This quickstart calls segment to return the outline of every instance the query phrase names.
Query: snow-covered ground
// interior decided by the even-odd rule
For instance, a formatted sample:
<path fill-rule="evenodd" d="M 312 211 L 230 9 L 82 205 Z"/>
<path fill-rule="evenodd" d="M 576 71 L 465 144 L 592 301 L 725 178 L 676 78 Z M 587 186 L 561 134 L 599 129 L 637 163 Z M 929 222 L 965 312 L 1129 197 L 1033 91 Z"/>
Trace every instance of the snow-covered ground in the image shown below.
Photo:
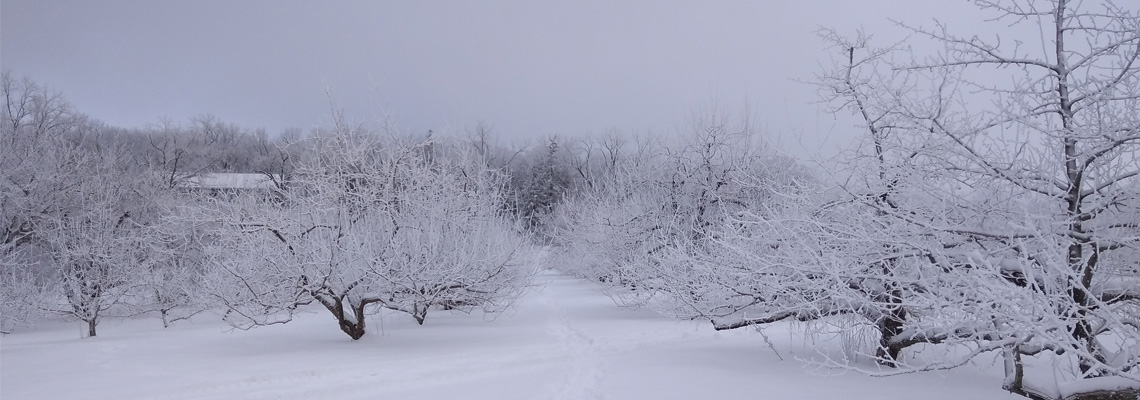
<path fill-rule="evenodd" d="M 647 311 L 618 308 L 596 285 L 553 272 L 539 274 L 536 288 L 518 300 L 517 307 L 490 320 L 478 314 L 431 313 L 423 327 L 406 315 L 386 314 L 372 319 L 369 334 L 355 343 L 337 329 L 331 316 L 320 313 L 305 314 L 289 324 L 233 332 L 211 315 L 163 329 L 158 319 L 108 320 L 99 325 L 99 337 L 81 338 L 81 324 L 47 323 L 0 338 L 0 398 L 7 400 L 38 399 L 637 399 L 1008 399 L 1020 398 L 1001 391 L 1000 369 L 986 360 L 952 371 L 875 378 L 860 374 L 818 370 L 808 359 L 819 356 L 812 346 L 839 347 L 833 342 L 808 343 L 788 325 L 771 326 L 765 331 L 783 360 L 752 330 L 716 332 L 706 323 L 672 320 Z"/>

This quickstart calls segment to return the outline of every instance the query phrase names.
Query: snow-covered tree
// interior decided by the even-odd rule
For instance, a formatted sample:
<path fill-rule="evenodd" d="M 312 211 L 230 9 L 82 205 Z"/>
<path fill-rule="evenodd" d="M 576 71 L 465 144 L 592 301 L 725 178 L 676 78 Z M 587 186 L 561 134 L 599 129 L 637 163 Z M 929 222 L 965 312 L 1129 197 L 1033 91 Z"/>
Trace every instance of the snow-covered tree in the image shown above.
<path fill-rule="evenodd" d="M 723 114 L 694 121 L 690 137 L 677 146 L 638 144 L 631 147 L 631 155 L 619 157 L 627 161 L 609 178 L 599 181 L 591 191 L 571 198 L 558 213 L 558 243 L 570 259 L 567 263 L 580 274 L 623 288 L 616 293 L 624 301 L 639 304 L 650 302 L 672 315 L 694 317 L 698 310 L 684 310 L 679 306 L 699 298 L 712 301 L 699 286 L 711 283 L 691 258 L 717 254 L 722 230 L 749 209 L 774 206 L 772 192 L 776 187 L 808 177 L 792 163 L 770 152 L 757 142 L 748 120 L 732 124 Z M 716 313 L 709 311 L 705 317 L 711 317 Z"/>
<path fill-rule="evenodd" d="M 543 147 L 537 149 L 528 167 L 514 173 L 515 191 L 513 201 L 513 208 L 526 228 L 543 240 L 548 235 L 545 221 L 561 202 L 564 196 L 571 190 L 572 180 L 563 159 L 564 153 L 558 137 L 549 137 Z"/>
<path fill-rule="evenodd" d="M 848 41 L 831 36 L 844 54 L 845 66 L 825 76 L 823 86 L 841 106 L 861 115 L 868 135 L 862 181 L 849 180 L 844 187 L 867 216 L 864 221 L 890 229 L 870 236 L 894 267 L 883 276 L 906 277 L 898 267 L 924 272 L 924 279 L 895 296 L 903 313 L 890 317 L 902 327 L 893 344 L 956 343 L 972 348 L 967 357 L 946 360 L 924 368 L 955 366 L 984 351 L 999 350 L 1006 354 L 1008 390 L 1032 398 L 1058 398 L 1107 388 L 1136 387 L 1140 332 L 1134 322 L 1139 282 L 1135 266 L 1137 177 L 1136 148 L 1140 132 L 1140 12 L 1108 2 L 1054 1 L 984 1 L 976 3 L 1013 27 L 1028 23 L 1042 27 L 1041 46 L 1022 46 L 1023 40 L 988 41 L 976 36 L 956 36 L 941 24 L 934 29 L 914 28 L 915 36 L 945 47 L 929 58 L 912 54 L 912 61 L 887 63 L 908 54 L 899 49 L 874 50 L 862 40 Z M 1029 382 L 1024 370 L 1040 363 L 1057 369 L 1052 374 L 1061 381 L 1059 393 L 1040 382 Z M 1121 386 L 1114 378 L 1134 382 Z"/>
<path fill-rule="evenodd" d="M 0 273 L 0 306 L 0 331 L 6 331 L 15 325 L 29 322 L 42 312 L 41 290 L 51 274 L 48 268 L 42 268 L 47 251 L 37 233 L 44 217 L 72 200 L 69 187 L 81 183 L 81 177 L 74 173 L 81 154 L 67 138 L 83 121 L 60 94 L 47 89 L 28 79 L 16 79 L 6 71 L 0 77 L 0 89 L 4 101 L 0 110 L 0 199 Z"/>
<path fill-rule="evenodd" d="M 178 321 L 187 319 L 207 309 L 210 304 L 202 298 L 202 283 L 205 259 L 204 248 L 208 239 L 203 225 L 195 223 L 180 215 L 192 207 L 202 207 L 194 202 L 199 199 L 189 193 L 175 191 L 158 196 L 161 220 L 148 227 L 149 247 L 147 251 L 151 260 L 147 268 L 136 275 L 135 280 L 140 287 L 135 300 L 135 307 L 141 312 L 157 313 L 165 328 Z"/>
<path fill-rule="evenodd" d="M 53 273 L 58 275 L 52 282 L 63 297 L 63 305 L 48 305 L 51 309 L 86 322 L 89 336 L 95 336 L 98 319 L 111 309 L 131 303 L 130 298 L 140 286 L 140 279 L 155 260 L 151 251 L 151 241 L 155 239 L 147 226 L 154 222 L 155 212 L 152 191 L 157 185 L 157 178 L 146 171 L 132 171 L 123 162 L 122 152 L 106 149 L 98 152 L 86 152 L 79 160 L 74 174 L 82 174 L 82 180 L 67 189 L 73 201 L 40 217 L 35 233 L 46 245 Z"/>
<path fill-rule="evenodd" d="M 436 142 L 419 142 L 339 127 L 333 134 L 312 138 L 313 157 L 297 167 L 287 189 L 271 196 L 251 192 L 231 204 L 219 203 L 216 218 L 221 225 L 215 233 L 206 280 L 209 293 L 227 309 L 226 319 L 240 327 L 287 322 L 298 307 L 317 301 L 335 317 L 341 329 L 355 340 L 364 335 L 370 305 L 407 312 L 422 324 L 430 309 L 439 307 L 457 309 L 482 307 L 490 311 L 501 309 L 526 285 L 530 275 L 522 264 L 523 241 L 502 214 L 502 177 L 468 154 L 453 152 Z"/>
<path fill-rule="evenodd" d="M 6 70 L 0 78 L 4 104 L 0 111 L 2 122 L 0 133 L 0 230 L 0 256 L 7 255 L 33 240 L 37 216 L 69 196 L 65 191 L 69 184 L 60 181 L 72 177 L 67 169 L 74 166 L 77 153 L 65 150 L 65 137 L 79 125 L 80 119 L 60 94 L 48 90 L 27 79 L 14 79 Z"/>

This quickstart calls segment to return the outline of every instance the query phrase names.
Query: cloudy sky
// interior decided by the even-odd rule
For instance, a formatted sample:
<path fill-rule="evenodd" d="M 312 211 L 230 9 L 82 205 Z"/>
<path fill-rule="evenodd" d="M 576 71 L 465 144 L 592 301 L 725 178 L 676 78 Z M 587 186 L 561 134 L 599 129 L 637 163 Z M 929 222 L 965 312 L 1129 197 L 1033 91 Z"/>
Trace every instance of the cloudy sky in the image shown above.
<path fill-rule="evenodd" d="M 406 131 L 457 131 L 483 120 L 508 138 L 604 133 L 608 131 L 669 133 L 714 102 L 722 109 L 737 112 L 750 106 L 772 141 L 791 153 L 810 154 L 832 147 L 851 131 L 850 120 L 831 116 L 814 103 L 813 88 L 796 80 L 810 80 L 831 55 L 814 33 L 820 27 L 831 27 L 847 34 L 863 28 L 884 41 L 900 36 L 891 18 L 926 25 L 936 17 L 954 27 L 975 24 L 979 15 L 968 2 L 931 0 L 599 1 L 436 1 L 429 2 L 333 1 L 90 1 L 1 0 L 0 5 L 0 63 L 4 69 L 62 91 L 78 109 L 117 126 L 142 126 L 165 117 L 179 122 L 205 112 L 247 127 L 264 127 L 273 134 L 291 126 L 306 129 L 329 123 L 330 99 L 356 121 L 374 121 L 384 114 Z"/>

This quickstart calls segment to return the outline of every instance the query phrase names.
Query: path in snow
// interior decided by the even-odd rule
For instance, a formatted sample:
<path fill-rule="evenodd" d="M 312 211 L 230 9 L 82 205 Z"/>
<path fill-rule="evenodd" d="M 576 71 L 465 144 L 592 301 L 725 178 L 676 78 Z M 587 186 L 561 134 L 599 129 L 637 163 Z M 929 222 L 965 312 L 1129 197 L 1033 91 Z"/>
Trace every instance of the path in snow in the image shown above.
<path fill-rule="evenodd" d="M 747 331 L 715 332 L 705 323 L 671 320 L 647 311 L 620 309 L 592 283 L 549 271 L 538 274 L 535 288 L 518 300 L 515 308 L 488 321 L 483 315 L 434 312 L 421 327 L 405 315 L 387 314 L 370 320 L 369 334 L 355 343 L 338 331 L 331 317 L 322 313 L 304 314 L 289 324 L 233 332 L 211 317 L 162 329 L 158 320 L 107 321 L 100 325 L 100 337 L 81 339 L 79 324 L 45 323 L 36 329 L 0 337 L 0 397 L 6 400 L 83 398 L 94 399 L 578 399 L 809 398 L 901 398 L 954 399 L 1017 398 L 1002 392 L 993 368 L 970 368 L 938 374 L 916 374 L 884 379 L 852 374 L 825 377 L 810 374 L 792 355 L 811 356 L 802 343 L 777 325 L 768 332 L 787 360 L 781 362 L 758 335 Z"/>

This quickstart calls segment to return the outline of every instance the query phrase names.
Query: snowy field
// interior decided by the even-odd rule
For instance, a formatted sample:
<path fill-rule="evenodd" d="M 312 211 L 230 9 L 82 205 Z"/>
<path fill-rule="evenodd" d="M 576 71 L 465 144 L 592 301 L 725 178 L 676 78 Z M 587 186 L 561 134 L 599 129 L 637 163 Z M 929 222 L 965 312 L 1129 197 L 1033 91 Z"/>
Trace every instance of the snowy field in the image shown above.
<path fill-rule="evenodd" d="M 483 315 L 439 312 L 429 315 L 425 326 L 417 326 L 408 315 L 385 314 L 371 319 L 368 335 L 355 343 L 338 330 L 327 313 L 304 314 L 292 323 L 234 332 L 211 315 L 163 329 L 158 319 L 110 320 L 101 323 L 98 338 L 81 338 L 80 323 L 44 323 L 0 338 L 0 398 L 5 400 L 76 399 L 739 399 L 1020 399 L 1001 390 L 1001 370 L 985 356 L 973 365 L 951 371 L 877 378 L 851 372 L 821 370 L 809 360 L 821 356 L 787 325 L 771 326 L 765 331 L 783 360 L 752 330 L 716 332 L 706 323 L 671 320 L 648 311 L 620 309 L 594 284 L 552 272 L 539 274 L 536 287 L 519 300 L 515 308 L 488 321 Z M 834 339 L 815 346 L 839 348 Z"/>

